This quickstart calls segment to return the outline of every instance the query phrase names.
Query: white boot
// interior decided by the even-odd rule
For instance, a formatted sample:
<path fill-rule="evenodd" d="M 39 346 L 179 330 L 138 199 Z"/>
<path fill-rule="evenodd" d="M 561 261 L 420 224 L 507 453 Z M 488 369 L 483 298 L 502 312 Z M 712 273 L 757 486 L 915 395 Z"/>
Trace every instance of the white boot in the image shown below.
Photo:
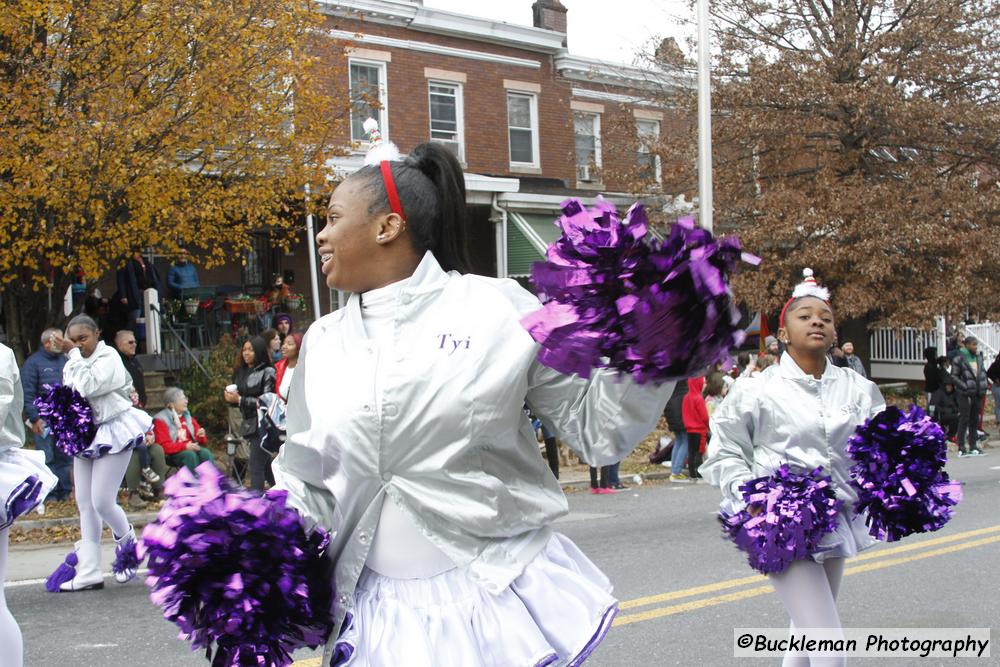
<path fill-rule="evenodd" d="M 116 581 L 122 584 L 132 580 L 136 575 L 139 563 L 137 552 L 137 542 L 134 527 L 130 525 L 127 533 L 123 536 L 114 538 L 116 543 L 115 558 L 111 567 Z"/>
<path fill-rule="evenodd" d="M 78 561 L 76 568 L 76 573 L 72 580 L 62 583 L 59 590 L 66 592 L 99 589 L 104 588 L 104 581 L 100 569 L 101 552 L 99 543 L 81 540 L 74 545 Z"/>

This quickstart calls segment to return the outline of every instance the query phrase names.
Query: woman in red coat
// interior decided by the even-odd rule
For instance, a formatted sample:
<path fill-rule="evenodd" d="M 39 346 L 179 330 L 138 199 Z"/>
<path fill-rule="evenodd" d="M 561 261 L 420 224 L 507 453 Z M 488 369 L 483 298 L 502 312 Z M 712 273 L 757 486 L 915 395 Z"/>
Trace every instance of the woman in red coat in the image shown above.
<path fill-rule="evenodd" d="M 689 472 L 692 482 L 702 477 L 697 470 L 701 464 L 702 457 L 706 450 L 709 419 L 703 392 L 705 381 L 705 377 L 688 378 L 688 392 L 682 403 L 682 416 L 685 428 L 688 434 L 688 462 Z"/>
<path fill-rule="evenodd" d="M 167 464 L 176 467 L 185 466 L 193 471 L 202 462 L 215 460 L 207 445 L 207 436 L 204 430 L 188 411 L 188 399 L 181 388 L 171 387 L 164 392 L 164 400 L 168 405 L 154 416 L 154 440 L 163 448 Z"/>

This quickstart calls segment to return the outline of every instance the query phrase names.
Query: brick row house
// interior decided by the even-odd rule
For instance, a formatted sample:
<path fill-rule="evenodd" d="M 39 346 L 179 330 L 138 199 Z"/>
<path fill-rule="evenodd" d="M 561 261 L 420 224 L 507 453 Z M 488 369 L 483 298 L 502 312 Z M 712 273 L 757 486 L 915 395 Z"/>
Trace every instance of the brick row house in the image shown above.
<path fill-rule="evenodd" d="M 537 0 L 531 7 L 534 26 L 518 25 L 425 7 L 419 0 L 318 0 L 328 36 L 346 44 L 346 66 L 330 70 L 345 73 L 346 80 L 327 83 L 351 96 L 354 108 L 342 142 L 353 150 L 329 164 L 332 180 L 337 181 L 362 166 L 368 145 L 361 126 L 367 117 L 377 118 L 384 136 L 395 143 L 403 154 L 426 140 L 440 141 L 454 151 L 466 170 L 470 249 L 475 273 L 516 278 L 527 284 L 532 262 L 540 260 L 547 245 L 559 235 L 554 223 L 561 202 L 572 195 L 590 202 L 600 193 L 623 209 L 636 199 L 627 191 L 638 175 L 645 179 L 644 201 L 661 208 L 672 206 L 676 199 L 660 185 L 660 158 L 652 148 L 666 123 L 684 122 L 648 101 L 649 91 L 689 84 L 680 76 L 575 56 L 567 47 L 567 9 L 557 0 Z M 296 291 L 309 296 L 311 239 L 303 232 L 287 253 L 278 248 L 263 229 L 253 240 L 252 250 L 239 261 L 201 272 L 201 282 L 259 295 L 274 276 L 283 274 Z M 321 278 L 321 313 L 306 312 L 300 317 L 306 321 L 337 307 L 344 297 L 326 289 Z M 162 276 L 166 274 L 166 259 L 160 259 Z"/>

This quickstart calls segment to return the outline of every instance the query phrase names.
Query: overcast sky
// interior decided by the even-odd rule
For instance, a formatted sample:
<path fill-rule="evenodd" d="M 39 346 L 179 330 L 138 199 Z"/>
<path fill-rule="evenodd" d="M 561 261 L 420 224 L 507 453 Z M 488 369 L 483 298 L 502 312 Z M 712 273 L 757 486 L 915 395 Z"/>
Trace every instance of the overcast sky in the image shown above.
<path fill-rule="evenodd" d="M 679 41 L 695 30 L 693 24 L 684 25 L 683 21 L 691 17 L 685 0 L 561 0 L 568 11 L 568 45 L 571 53 L 630 65 L 639 51 L 667 36 L 677 37 Z M 532 0 L 424 0 L 425 6 L 517 24 L 532 25 Z"/>

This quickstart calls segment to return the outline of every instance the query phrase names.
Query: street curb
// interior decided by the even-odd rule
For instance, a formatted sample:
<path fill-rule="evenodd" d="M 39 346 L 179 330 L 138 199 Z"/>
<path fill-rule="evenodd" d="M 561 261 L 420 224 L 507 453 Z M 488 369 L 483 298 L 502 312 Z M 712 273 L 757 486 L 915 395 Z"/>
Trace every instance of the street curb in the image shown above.
<path fill-rule="evenodd" d="M 60 518 L 28 520 L 21 519 L 15 522 L 11 527 L 11 531 L 27 531 L 69 525 L 75 525 L 79 523 L 79 517 L 64 517 Z M 142 512 L 144 513 L 127 514 L 130 523 L 137 528 L 145 525 L 153 521 L 157 516 L 157 512 Z"/>
<path fill-rule="evenodd" d="M 654 472 L 652 473 L 634 473 L 640 475 L 643 480 L 652 480 L 669 479 L 671 472 Z M 559 482 L 561 487 L 590 488 L 590 481 L 585 479 L 583 480 L 579 480 L 563 482 Z M 634 475 L 627 477 L 625 481 L 631 480 Z"/>

